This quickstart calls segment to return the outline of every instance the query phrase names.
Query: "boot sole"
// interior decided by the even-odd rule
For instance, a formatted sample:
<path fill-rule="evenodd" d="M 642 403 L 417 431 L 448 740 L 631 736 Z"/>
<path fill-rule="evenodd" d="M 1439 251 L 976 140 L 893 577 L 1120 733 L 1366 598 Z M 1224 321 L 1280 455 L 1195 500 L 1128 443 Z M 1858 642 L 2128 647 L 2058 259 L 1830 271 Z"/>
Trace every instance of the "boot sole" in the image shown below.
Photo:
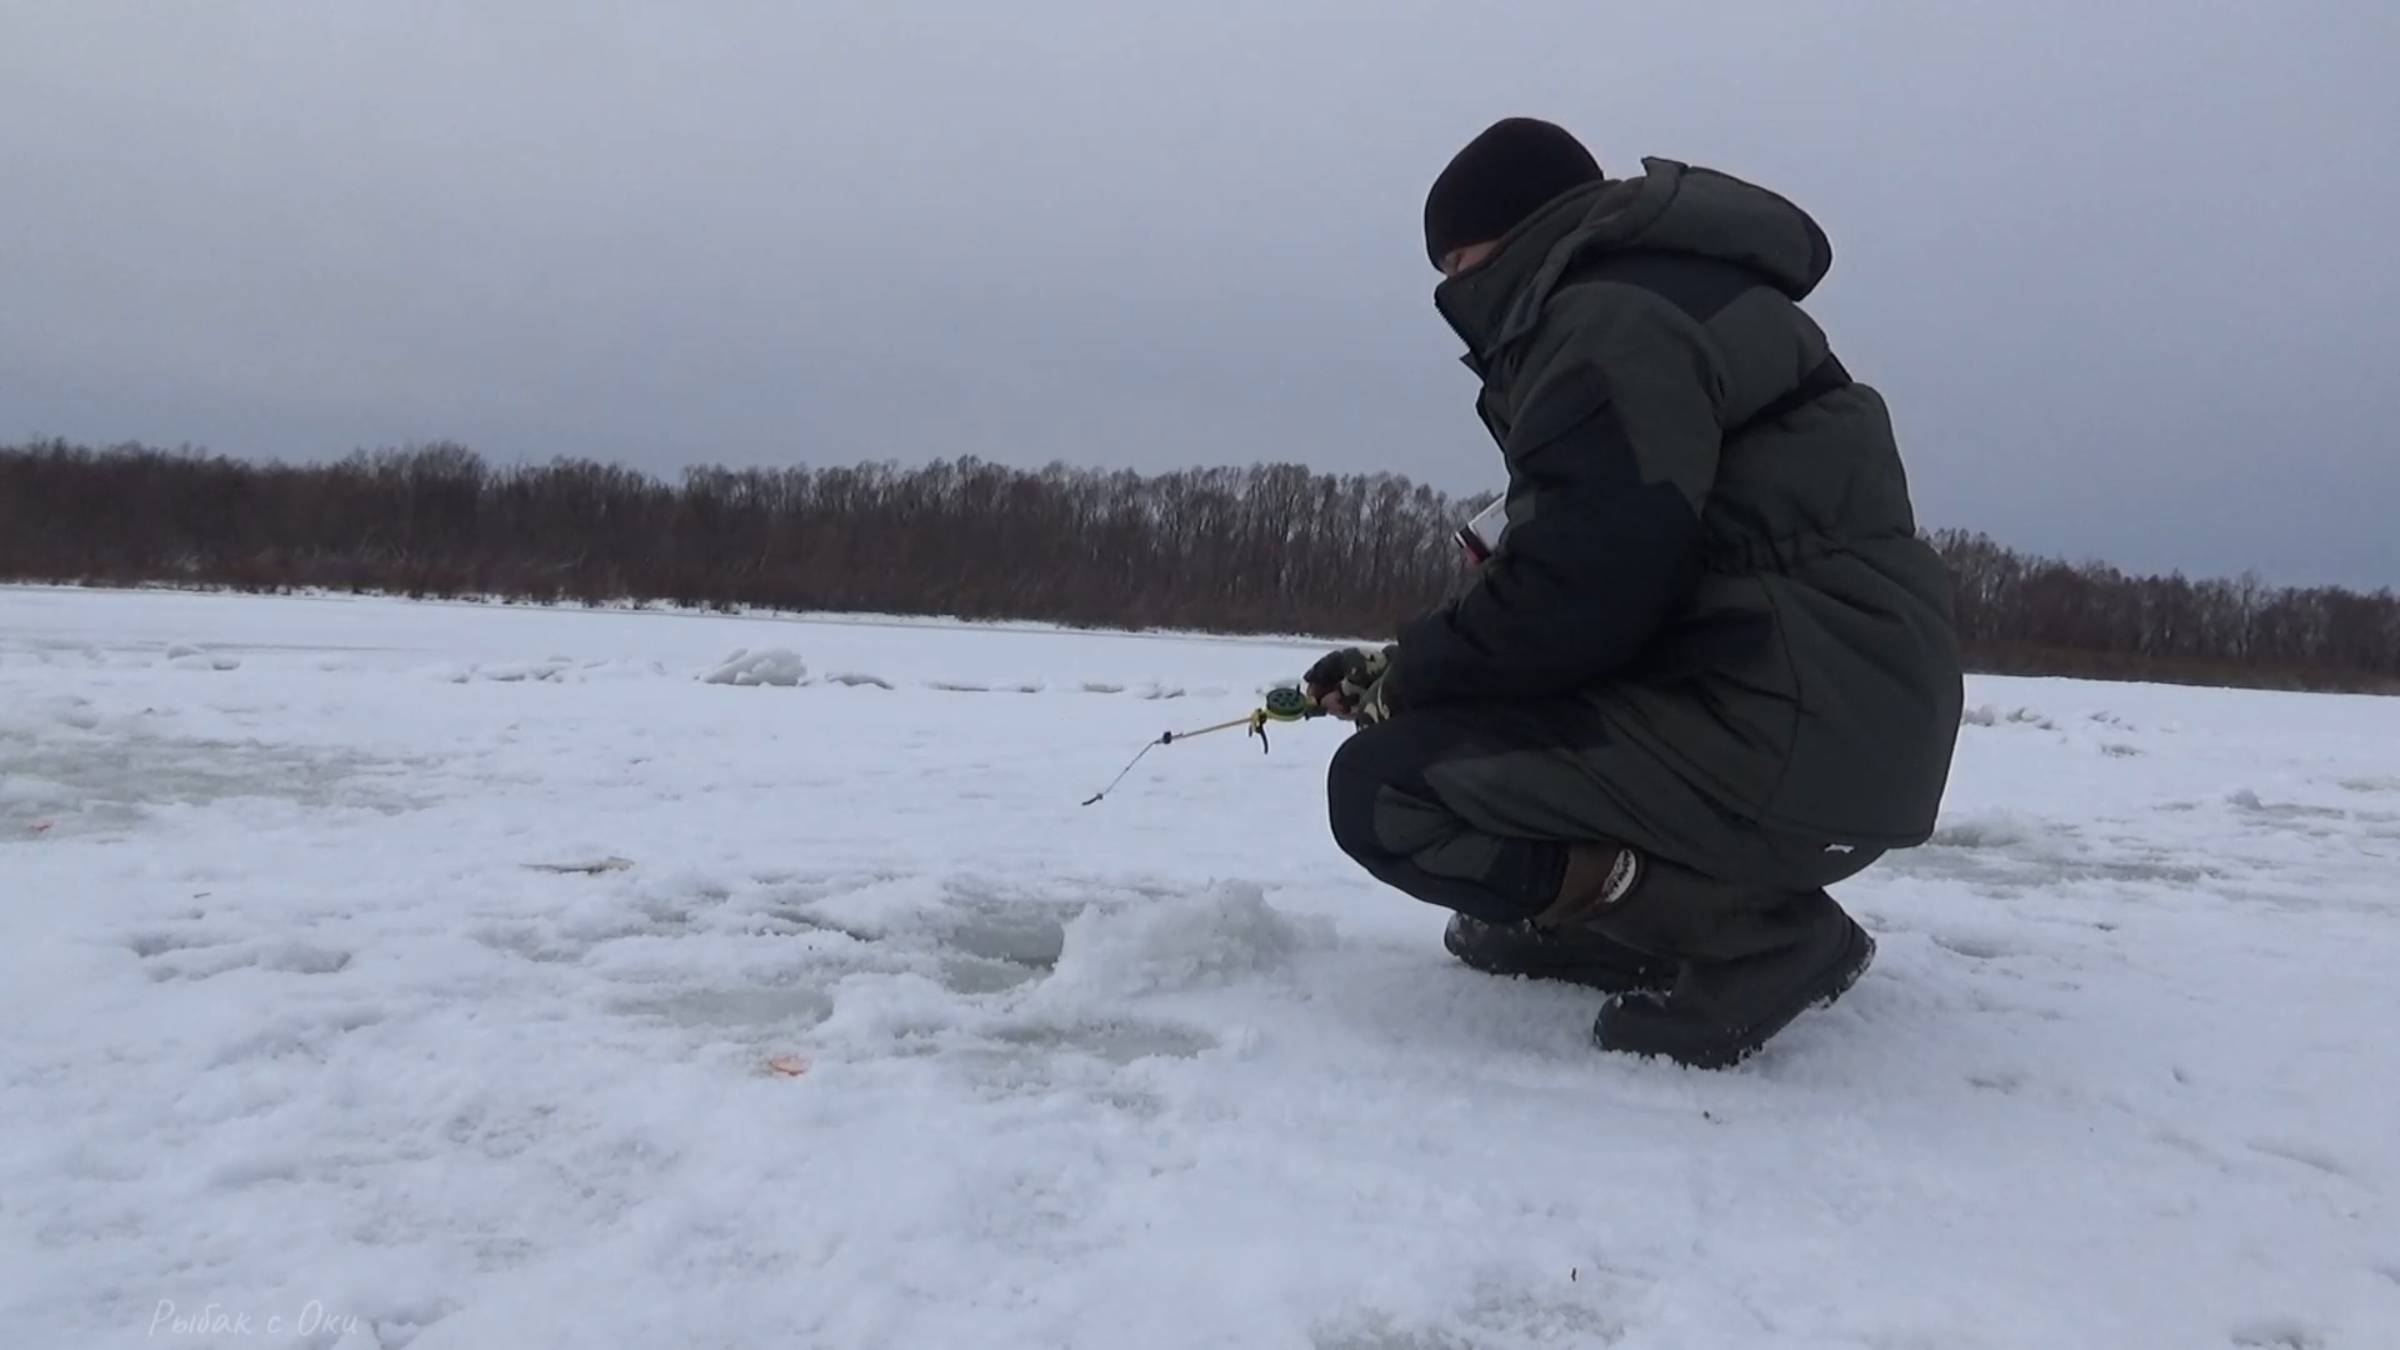
<path fill-rule="evenodd" d="M 1499 978 L 1523 978 L 1571 984 L 1612 994 L 1664 990 L 1672 981 L 1671 971 L 1655 977 L 1645 977 L 1618 966 L 1560 960 L 1555 962 L 1508 964 L 1482 958 L 1455 942 L 1450 931 L 1446 929 L 1443 938 L 1445 950 L 1470 969 Z"/>
<path fill-rule="evenodd" d="M 1675 1056 L 1663 1051 L 1629 1051 L 1647 1058 L 1664 1055 L 1689 1068 L 1716 1070 L 1734 1067 L 1761 1050 L 1803 1013 L 1833 1005 L 1858 982 L 1872 965 L 1877 949 L 1873 937 L 1853 921 L 1840 960 L 1838 979 L 1829 990 L 1797 1005 L 1778 1016 L 1755 1024 L 1739 1045 L 1700 1046 Z M 1629 1053 L 1625 1048 L 1600 1044 L 1601 1024 L 1606 1014 L 1594 1024 L 1592 1036 L 1601 1049 L 1617 1053 Z"/>

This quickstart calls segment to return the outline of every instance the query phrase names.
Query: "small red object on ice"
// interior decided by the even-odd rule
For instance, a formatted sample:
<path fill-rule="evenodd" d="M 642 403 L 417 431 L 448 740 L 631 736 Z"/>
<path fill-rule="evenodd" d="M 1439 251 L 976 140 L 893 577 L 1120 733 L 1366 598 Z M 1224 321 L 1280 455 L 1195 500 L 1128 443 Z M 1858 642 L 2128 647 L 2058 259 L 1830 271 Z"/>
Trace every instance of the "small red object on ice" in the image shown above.
<path fill-rule="evenodd" d="M 28 827 L 31 833 L 38 834 L 45 833 L 54 827 L 55 821 L 46 819 L 33 822 Z"/>
<path fill-rule="evenodd" d="M 798 1055 L 781 1055 L 768 1060 L 766 1066 L 770 1072 L 783 1077 L 798 1077 L 806 1074 L 811 1067 L 811 1062 L 807 1057 Z"/>

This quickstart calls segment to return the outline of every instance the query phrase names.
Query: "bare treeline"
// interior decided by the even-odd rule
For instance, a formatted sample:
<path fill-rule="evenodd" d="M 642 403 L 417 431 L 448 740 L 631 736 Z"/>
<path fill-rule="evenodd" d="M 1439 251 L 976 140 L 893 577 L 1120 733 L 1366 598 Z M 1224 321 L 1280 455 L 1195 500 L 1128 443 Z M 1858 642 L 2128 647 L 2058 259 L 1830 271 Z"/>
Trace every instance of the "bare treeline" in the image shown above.
<path fill-rule="evenodd" d="M 2400 600 L 2388 587 L 2368 594 L 2335 587 L 2270 587 L 2254 577 L 2194 581 L 2181 576 L 2129 576 L 2100 562 L 2076 565 L 2020 555 L 1979 534 L 1945 531 L 1933 536 L 1951 571 L 1958 626 L 1975 669 L 2004 673 L 2059 674 L 2301 688 L 2400 692 Z"/>
<path fill-rule="evenodd" d="M 1026 472 L 970 459 L 922 466 L 688 470 L 679 485 L 589 460 L 495 468 L 456 444 L 360 454 L 326 465 L 255 464 L 184 451 L 44 443 L 0 448 L 0 579 L 108 583 L 165 582 L 269 590 L 293 587 L 596 602 L 635 598 L 704 605 L 1041 619 L 1081 625 L 1376 635 L 1438 601 L 1464 577 L 1451 531 L 1476 505 L 1390 475 L 1332 477 L 1289 464 L 1146 475 L 1055 467 Z M 2400 601 L 2391 593 L 2125 575 L 2109 567 L 2024 557 L 1980 535 L 1944 531 L 1933 539 L 1951 566 L 1969 663 L 1980 670 L 2329 688 L 2400 689 Z"/>
<path fill-rule="evenodd" d="M 1333 477 L 1288 464 L 1146 475 L 1057 467 L 1027 472 L 969 459 L 917 467 L 689 469 L 678 486 L 617 466 L 567 459 L 538 466 L 494 467 L 456 444 L 359 454 L 329 465 L 264 465 L 128 445 L 101 451 L 54 442 L 0 450 L 0 578 L 120 582 L 167 581 L 258 589 L 300 587 L 598 602 L 630 597 L 706 605 L 1040 619 L 1095 626 L 1375 633 L 1438 599 L 1462 568 L 1449 532 L 1463 516 L 1454 501 L 1393 475 Z"/>

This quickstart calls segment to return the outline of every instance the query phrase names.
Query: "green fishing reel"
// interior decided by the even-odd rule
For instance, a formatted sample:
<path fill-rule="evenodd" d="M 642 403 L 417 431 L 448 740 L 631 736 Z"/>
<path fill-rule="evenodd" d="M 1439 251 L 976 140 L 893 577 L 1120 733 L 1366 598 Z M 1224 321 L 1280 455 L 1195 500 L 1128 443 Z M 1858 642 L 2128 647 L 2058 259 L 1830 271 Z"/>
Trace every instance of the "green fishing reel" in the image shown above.
<path fill-rule="evenodd" d="M 1271 722 L 1297 722 L 1323 715 L 1323 710 L 1298 687 L 1280 686 L 1267 692 L 1260 707 L 1250 716 L 1248 734 L 1260 739 L 1262 752 L 1269 750 L 1265 728 Z"/>
<path fill-rule="evenodd" d="M 1279 721 L 1297 721 L 1322 715 L 1324 710 L 1308 697 L 1302 689 L 1292 686 L 1283 686 L 1272 689 L 1266 694 L 1260 711 L 1266 720 Z"/>

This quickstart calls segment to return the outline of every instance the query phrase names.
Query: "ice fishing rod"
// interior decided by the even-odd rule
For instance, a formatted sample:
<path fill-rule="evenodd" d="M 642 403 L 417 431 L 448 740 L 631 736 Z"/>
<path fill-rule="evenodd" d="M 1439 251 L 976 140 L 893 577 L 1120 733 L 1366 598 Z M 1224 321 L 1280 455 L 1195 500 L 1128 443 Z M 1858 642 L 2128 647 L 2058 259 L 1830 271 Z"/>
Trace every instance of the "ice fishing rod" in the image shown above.
<path fill-rule="evenodd" d="M 1270 750 L 1266 729 L 1270 722 L 1299 722 L 1327 714 L 1298 687 L 1282 686 L 1267 691 L 1261 706 L 1246 716 L 1190 731 L 1170 731 L 1145 744 L 1109 784 L 1081 804 L 1086 807 L 1096 804 L 1123 781 L 1151 749 L 1244 726 L 1250 735 L 1260 739 L 1262 754 Z"/>

